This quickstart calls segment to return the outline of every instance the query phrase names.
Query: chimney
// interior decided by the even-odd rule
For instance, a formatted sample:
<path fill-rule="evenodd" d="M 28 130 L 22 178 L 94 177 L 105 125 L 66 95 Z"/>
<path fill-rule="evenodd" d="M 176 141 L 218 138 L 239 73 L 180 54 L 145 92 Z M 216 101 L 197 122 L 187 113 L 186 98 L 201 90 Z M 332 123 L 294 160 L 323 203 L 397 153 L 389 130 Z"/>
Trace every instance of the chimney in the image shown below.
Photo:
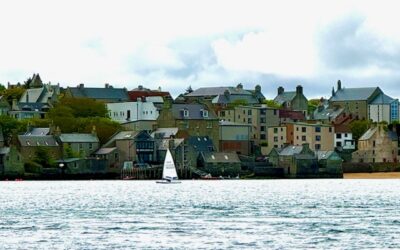
<path fill-rule="evenodd" d="M 229 91 L 227 88 L 224 92 L 224 96 L 228 99 L 230 95 Z"/>
<path fill-rule="evenodd" d="M 95 136 L 97 136 L 96 126 L 93 126 L 92 129 L 91 134 Z"/>
<path fill-rule="evenodd" d="M 278 86 L 278 95 L 280 95 L 284 93 L 284 89 L 281 85 L 279 88 Z"/>
<path fill-rule="evenodd" d="M 255 93 L 258 93 L 256 94 L 261 93 L 261 86 L 260 85 L 256 85 L 255 88 Z"/>
<path fill-rule="evenodd" d="M 296 93 L 298 94 L 302 94 L 303 93 L 303 89 L 301 85 L 298 85 L 296 88 Z"/>
<path fill-rule="evenodd" d="M 174 148 L 174 139 L 170 139 L 169 141 L 168 139 L 168 148 L 172 151 Z"/>
<path fill-rule="evenodd" d="M 335 90 L 333 86 L 332 89 L 332 96 L 335 96 Z"/>
<path fill-rule="evenodd" d="M 18 110 L 18 104 L 17 99 L 13 98 L 15 99 L 12 99 L 12 110 Z"/>
<path fill-rule="evenodd" d="M 105 88 L 109 88 L 110 87 L 109 83 L 105 83 Z"/>
<path fill-rule="evenodd" d="M 81 82 L 78 86 L 79 89 L 83 89 L 84 88 L 84 84 L 82 83 Z"/>
<path fill-rule="evenodd" d="M 338 80 L 337 85 L 337 90 L 340 91 L 341 89 L 341 80 Z"/>
<path fill-rule="evenodd" d="M 243 88 L 243 86 L 240 82 L 237 86 L 237 90 L 238 89 L 242 90 Z"/>

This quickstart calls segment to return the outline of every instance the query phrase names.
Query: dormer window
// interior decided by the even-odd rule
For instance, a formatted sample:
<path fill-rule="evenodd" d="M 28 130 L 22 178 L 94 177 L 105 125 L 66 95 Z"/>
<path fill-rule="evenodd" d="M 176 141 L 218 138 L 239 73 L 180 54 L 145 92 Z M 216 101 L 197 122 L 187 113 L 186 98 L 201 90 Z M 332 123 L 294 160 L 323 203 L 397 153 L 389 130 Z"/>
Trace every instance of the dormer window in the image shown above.
<path fill-rule="evenodd" d="M 189 117 L 189 111 L 186 109 L 184 109 L 183 112 L 183 116 L 185 117 Z"/>
<path fill-rule="evenodd" d="M 208 116 L 208 110 L 201 110 L 202 116 L 202 117 L 207 118 Z"/>

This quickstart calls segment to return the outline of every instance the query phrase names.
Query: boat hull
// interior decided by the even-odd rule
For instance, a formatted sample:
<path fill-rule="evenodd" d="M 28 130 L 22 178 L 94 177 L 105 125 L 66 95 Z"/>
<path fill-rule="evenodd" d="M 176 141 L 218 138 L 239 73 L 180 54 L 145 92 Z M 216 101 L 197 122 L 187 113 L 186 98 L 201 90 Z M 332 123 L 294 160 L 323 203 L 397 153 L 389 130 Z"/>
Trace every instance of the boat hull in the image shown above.
<path fill-rule="evenodd" d="M 157 184 L 179 184 L 182 182 L 178 181 L 156 181 Z"/>

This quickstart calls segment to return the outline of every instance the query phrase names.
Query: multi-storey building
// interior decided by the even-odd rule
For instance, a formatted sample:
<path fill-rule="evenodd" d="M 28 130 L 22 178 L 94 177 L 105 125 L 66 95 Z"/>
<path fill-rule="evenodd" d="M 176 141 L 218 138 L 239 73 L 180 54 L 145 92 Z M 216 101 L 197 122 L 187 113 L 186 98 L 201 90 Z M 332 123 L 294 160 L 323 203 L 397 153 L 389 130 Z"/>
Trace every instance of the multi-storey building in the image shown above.
<path fill-rule="evenodd" d="M 330 151 L 334 149 L 334 128 L 332 125 L 320 124 L 298 123 L 286 123 L 287 131 L 287 141 L 289 144 L 297 146 L 302 145 L 305 143 L 309 144 L 311 149 L 316 150 Z"/>
<path fill-rule="evenodd" d="M 392 131 L 387 131 L 382 124 L 371 128 L 364 133 L 358 141 L 358 150 L 352 153 L 352 162 L 364 162 L 368 163 L 383 162 L 398 162 L 398 148 L 398 137 L 396 132 Z"/>
<path fill-rule="evenodd" d="M 346 109 L 350 113 L 354 114 L 356 116 L 360 119 L 370 119 L 371 113 L 368 108 L 368 105 L 372 103 L 377 97 L 383 93 L 379 87 L 350 88 L 343 88 L 341 85 L 340 79 L 337 84 L 337 88 L 336 92 L 333 88 L 331 97 L 329 100 L 329 106 L 332 108 L 342 108 Z"/>
<path fill-rule="evenodd" d="M 164 128 L 177 127 L 179 130 L 178 137 L 187 138 L 191 136 L 209 136 L 214 143 L 215 148 L 219 148 L 219 120 L 213 111 L 209 109 L 206 105 L 200 104 L 172 104 L 171 107 L 165 108 L 161 111 L 159 116 L 157 120 L 157 128 Z"/>
<path fill-rule="evenodd" d="M 254 141 L 255 145 L 259 145 L 263 143 L 266 143 L 268 139 L 267 128 L 272 126 L 276 126 L 280 125 L 279 110 L 275 108 L 271 108 L 264 105 L 259 106 L 241 106 L 235 107 L 235 118 L 234 122 L 239 123 L 252 125 L 251 130 L 252 135 L 251 139 Z"/>

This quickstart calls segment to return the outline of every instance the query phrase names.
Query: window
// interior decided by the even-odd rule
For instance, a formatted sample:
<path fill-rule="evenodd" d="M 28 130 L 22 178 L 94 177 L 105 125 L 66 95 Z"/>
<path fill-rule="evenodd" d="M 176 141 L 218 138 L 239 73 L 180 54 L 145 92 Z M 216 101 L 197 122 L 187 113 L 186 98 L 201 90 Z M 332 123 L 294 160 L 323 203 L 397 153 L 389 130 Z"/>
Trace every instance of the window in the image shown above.
<path fill-rule="evenodd" d="M 319 144 L 315 144 L 315 150 L 320 150 L 321 149 L 321 145 Z"/>
<path fill-rule="evenodd" d="M 320 135 L 316 135 L 315 139 L 316 141 L 320 141 L 321 140 L 321 136 Z"/>
<path fill-rule="evenodd" d="M 225 115 L 225 111 L 221 111 L 220 115 L 224 117 Z"/>
<path fill-rule="evenodd" d="M 305 133 L 306 131 L 306 127 L 302 127 L 302 132 Z"/>
<path fill-rule="evenodd" d="M 261 134 L 260 137 L 261 140 L 265 140 L 266 139 L 266 135 L 265 134 Z"/>
<path fill-rule="evenodd" d="M 342 142 L 338 141 L 340 142 L 336 142 L 336 147 L 341 147 L 342 146 Z"/>
<path fill-rule="evenodd" d="M 265 117 L 261 117 L 260 119 L 260 123 L 266 123 L 266 118 Z"/>
<path fill-rule="evenodd" d="M 251 124 L 252 122 L 252 118 L 248 118 L 248 123 Z"/>
<path fill-rule="evenodd" d="M 275 134 L 278 133 L 278 128 L 274 128 L 274 132 Z"/>
<path fill-rule="evenodd" d="M 373 143 L 373 147 L 377 146 L 376 145 L 376 141 L 374 139 Z"/>
<path fill-rule="evenodd" d="M 266 113 L 266 109 L 261 109 L 260 112 L 261 115 L 265 115 Z"/>
<path fill-rule="evenodd" d="M 341 139 L 342 138 L 342 134 L 341 133 L 337 133 L 339 134 L 336 134 L 336 137 L 337 139 Z"/>
<path fill-rule="evenodd" d="M 332 131 L 332 127 L 329 127 L 329 131 L 331 134 Z"/>
<path fill-rule="evenodd" d="M 252 115 L 252 110 L 250 108 L 247 113 L 249 114 L 247 115 Z"/>
<path fill-rule="evenodd" d="M 89 143 L 89 149 L 92 150 L 93 148 L 93 144 L 91 143 Z"/>
<path fill-rule="evenodd" d="M 277 110 L 275 108 L 273 111 L 274 116 L 275 115 L 277 115 Z"/>
<path fill-rule="evenodd" d="M 263 133 L 266 129 L 266 127 L 264 126 L 260 126 L 260 131 L 263 131 Z"/>
<path fill-rule="evenodd" d="M 246 111 L 244 109 L 243 112 L 244 116 L 246 113 Z"/>
<path fill-rule="evenodd" d="M 315 127 L 315 132 L 321 132 L 321 127 L 317 126 L 319 127 Z"/>
<path fill-rule="evenodd" d="M 296 131 L 299 131 L 299 127 L 296 127 Z"/>
<path fill-rule="evenodd" d="M 347 132 L 346 134 L 345 132 L 344 137 L 347 138 L 348 136 Z"/>
<path fill-rule="evenodd" d="M 183 116 L 185 117 L 189 117 L 189 112 L 186 108 L 184 111 L 183 109 Z"/>
<path fill-rule="evenodd" d="M 302 136 L 302 141 L 306 141 L 306 136 Z"/>
<path fill-rule="evenodd" d="M 274 136 L 274 142 L 278 142 L 278 137 L 276 136 Z"/>

